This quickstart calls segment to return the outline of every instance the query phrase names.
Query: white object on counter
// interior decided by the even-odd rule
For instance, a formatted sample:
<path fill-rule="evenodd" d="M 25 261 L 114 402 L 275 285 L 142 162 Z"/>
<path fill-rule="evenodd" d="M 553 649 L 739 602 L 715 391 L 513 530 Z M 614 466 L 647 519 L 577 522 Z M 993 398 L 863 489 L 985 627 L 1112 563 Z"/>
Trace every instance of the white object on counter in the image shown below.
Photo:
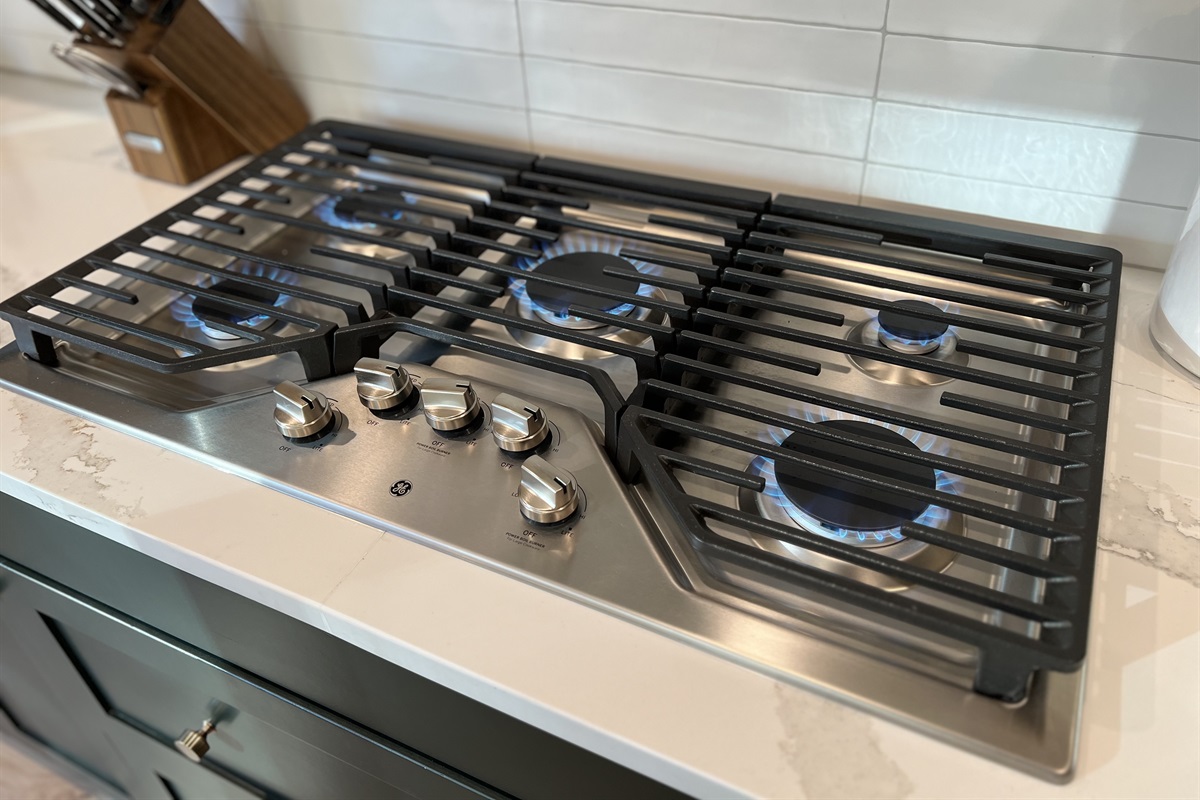
<path fill-rule="evenodd" d="M 1182 235 L 1172 254 L 1150 321 L 1151 332 L 1158 345 L 1174 360 L 1196 376 L 1200 376 L 1200 184 L 1191 203 Z"/>

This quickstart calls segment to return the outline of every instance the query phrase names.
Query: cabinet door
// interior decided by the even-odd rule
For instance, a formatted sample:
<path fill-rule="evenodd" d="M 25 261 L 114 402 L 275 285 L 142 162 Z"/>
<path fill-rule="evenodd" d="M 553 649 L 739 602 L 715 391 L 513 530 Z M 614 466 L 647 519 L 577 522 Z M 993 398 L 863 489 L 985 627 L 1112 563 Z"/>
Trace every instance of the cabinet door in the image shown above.
<path fill-rule="evenodd" d="M 70 676 L 54 676 L 55 684 L 70 677 L 76 686 L 74 702 L 87 701 L 107 742 L 130 767 L 122 782 L 134 796 L 178 797 L 253 796 L 355 798 L 457 798 L 500 797 L 499 793 L 261 679 L 233 665 L 59 586 L 11 562 L 0 561 L 0 568 L 30 595 L 43 628 L 54 641 L 60 661 L 67 659 Z M 173 750 L 172 740 L 186 729 L 198 729 L 207 718 L 217 725 L 208 737 L 209 753 L 196 765 Z M 213 782 L 222 782 L 227 790 L 214 796 Z M 386 691 L 386 687 L 364 687 L 368 690 Z"/>

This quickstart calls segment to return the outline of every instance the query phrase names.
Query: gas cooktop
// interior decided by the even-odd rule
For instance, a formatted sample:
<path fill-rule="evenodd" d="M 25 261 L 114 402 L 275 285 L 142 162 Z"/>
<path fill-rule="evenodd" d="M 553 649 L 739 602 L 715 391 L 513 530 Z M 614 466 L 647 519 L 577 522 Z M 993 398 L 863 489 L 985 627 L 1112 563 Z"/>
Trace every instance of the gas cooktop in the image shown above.
<path fill-rule="evenodd" d="M 323 122 L 1 304 L 17 340 L 0 355 L 0 384 L 66 410 L 702 647 L 788 681 L 815 688 L 1047 778 L 1067 778 L 1074 763 L 1098 521 L 1120 255 L 1107 249 L 933 219 L 651 175 L 337 122 Z"/>

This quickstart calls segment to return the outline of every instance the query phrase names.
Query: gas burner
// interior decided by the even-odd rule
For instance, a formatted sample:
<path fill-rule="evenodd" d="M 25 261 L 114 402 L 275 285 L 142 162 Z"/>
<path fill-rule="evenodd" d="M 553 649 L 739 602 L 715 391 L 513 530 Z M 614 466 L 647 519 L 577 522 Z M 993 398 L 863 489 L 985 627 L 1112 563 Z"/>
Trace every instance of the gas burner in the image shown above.
<path fill-rule="evenodd" d="M 214 323 L 260 331 L 270 328 L 276 321 L 268 315 L 252 313 L 243 308 L 216 298 L 202 297 L 186 294 L 173 301 L 170 308 L 173 318 L 181 322 L 187 331 L 192 331 L 208 340 L 221 341 L 237 341 L 240 337 L 215 327 Z M 237 299 L 247 300 L 276 307 L 285 307 L 291 296 L 265 288 L 245 284 L 232 279 L 206 273 L 197 285 L 201 289 L 210 289 Z M 227 267 L 226 272 L 265 278 L 281 284 L 294 285 L 298 282 L 297 274 L 256 263 L 240 260 Z"/>
<path fill-rule="evenodd" d="M 526 282 L 527 295 L 537 316 L 552 324 L 579 329 L 603 327 L 604 323 L 585 319 L 571 315 L 568 310 L 573 306 L 584 307 L 618 316 L 626 316 L 636 308 L 633 304 L 619 302 L 596 294 L 540 283 L 533 279 Z M 617 291 L 629 291 L 631 283 L 628 279 L 605 274 L 605 268 L 634 269 L 634 264 L 619 256 L 604 252 L 579 251 L 562 254 L 544 260 L 531 269 L 534 275 L 575 280 L 601 289 Z"/>
<path fill-rule="evenodd" d="M 742 510 L 752 510 L 764 518 L 862 548 L 877 548 L 894 558 L 937 571 L 945 570 L 955 558 L 952 552 L 903 536 L 902 525 L 909 522 L 961 534 L 963 523 L 960 514 L 900 493 L 873 487 L 831 474 L 828 470 L 806 467 L 757 455 L 751 462 L 747 471 L 765 482 L 763 492 L 741 489 L 738 498 Z M 957 494 L 958 482 L 945 472 L 895 456 L 870 452 L 849 444 L 826 439 L 807 428 L 793 432 L 771 427 L 767 432 L 770 440 L 783 448 L 926 489 Z M 821 419 L 819 412 L 802 413 L 819 427 L 864 438 L 901 450 L 939 452 L 946 449 L 946 443 L 928 434 L 854 418 Z M 754 536 L 754 544 L 794 559 L 823 567 L 894 591 L 908 587 L 903 582 L 808 551 L 803 547 L 765 536 Z"/>
<path fill-rule="evenodd" d="M 915 311 L 939 315 L 943 313 L 942 309 L 929 303 L 916 300 L 902 300 L 893 303 L 879 312 L 877 319 L 879 330 L 879 342 L 885 346 L 900 353 L 923 354 L 937 350 L 950 328 L 949 324 L 941 320 L 915 316 L 908 312 Z"/>
<path fill-rule="evenodd" d="M 404 217 L 404 210 L 396 208 L 388 208 L 365 201 L 362 196 L 374 191 L 373 188 L 355 191 L 349 191 L 343 195 L 331 195 L 314 206 L 312 212 L 317 219 L 326 224 L 343 230 L 379 234 L 387 229 L 374 222 L 359 220 L 357 214 L 367 213 L 398 221 Z"/>
<path fill-rule="evenodd" d="M 840 537 L 865 542 L 902 538 L 899 526 L 928 514 L 928 504 L 908 496 L 871 487 L 830 474 L 825 470 L 788 463 L 776 464 L 777 481 L 782 493 L 790 502 L 798 522 L 816 521 L 819 533 L 830 529 Z M 936 470 L 895 457 L 866 452 L 854 446 L 824 439 L 808 431 L 798 431 L 789 435 L 781 444 L 783 448 L 866 470 L 928 489 L 936 488 Z M 853 420 L 828 420 L 817 424 L 824 428 L 857 435 L 893 447 L 920 452 L 920 448 L 901 434 L 879 425 Z"/>
<path fill-rule="evenodd" d="M 846 336 L 848 340 L 895 353 L 924 356 L 932 360 L 958 365 L 966 365 L 970 357 L 958 350 L 958 338 L 954 329 L 945 318 L 948 307 L 917 299 L 902 299 L 884 306 L 875 317 L 866 319 L 850 329 Z M 846 356 L 852 364 L 871 377 L 889 384 L 929 387 L 949 382 L 954 378 L 856 354 Z M 916 316 L 913 312 L 930 315 L 935 318 Z"/>
<path fill-rule="evenodd" d="M 548 323 L 558 328 L 582 331 L 601 338 L 641 346 L 650 342 L 647 335 L 620 325 L 592 320 L 571 314 L 571 306 L 591 309 L 634 321 L 660 322 L 662 314 L 631 303 L 624 303 L 582 290 L 567 289 L 524 279 L 512 279 L 510 283 L 509 313 L 522 319 Z M 520 259 L 516 265 L 524 271 L 549 277 L 571 279 L 602 290 L 623 291 L 650 298 L 665 299 L 664 293 L 655 286 L 604 273 L 611 268 L 653 275 L 660 273 L 660 267 L 620 255 L 624 242 L 619 238 L 572 232 L 563 235 L 555 242 L 544 247 L 538 257 Z M 511 335 L 524 346 L 574 360 L 589 360 L 607 357 L 607 352 L 556 339 L 546 335 L 510 328 Z"/>

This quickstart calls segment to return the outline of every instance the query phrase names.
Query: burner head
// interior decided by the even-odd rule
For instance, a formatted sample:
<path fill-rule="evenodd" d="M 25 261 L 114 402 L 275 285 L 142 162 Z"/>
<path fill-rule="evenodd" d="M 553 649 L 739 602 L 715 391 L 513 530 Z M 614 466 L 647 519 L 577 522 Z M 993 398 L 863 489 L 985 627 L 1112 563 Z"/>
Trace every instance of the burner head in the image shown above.
<path fill-rule="evenodd" d="M 844 479 L 823 470 L 777 461 L 775 471 L 779 485 L 787 499 L 823 524 L 836 528 L 859 531 L 878 531 L 890 529 L 919 518 L 929 505 L 922 500 Z M 800 431 L 792 434 L 782 443 L 783 447 L 846 466 L 930 489 L 937 488 L 936 471 L 931 467 L 912 463 L 892 456 L 876 454 Z M 829 420 L 817 424 L 919 453 L 921 448 L 901 434 L 879 425 L 855 420 Z"/>
<path fill-rule="evenodd" d="M 604 274 L 604 268 L 615 267 L 630 270 L 635 269 L 631 263 L 621 257 L 602 252 L 573 252 L 551 258 L 537 265 L 533 270 L 535 274 L 549 277 L 567 279 L 606 290 L 630 292 L 636 290 L 637 286 L 627 279 Z M 610 313 L 624 305 L 621 301 L 592 294 L 582 291 L 538 283 L 533 277 L 526 282 L 527 295 L 536 306 L 554 316 L 564 318 L 569 316 L 569 307 L 573 305 Z"/>
<path fill-rule="evenodd" d="M 253 326 L 266 321 L 268 317 L 254 311 L 223 302 L 219 299 L 197 296 L 192 305 L 192 311 L 202 324 L 208 319 L 234 325 Z M 211 290 L 236 298 L 255 302 L 269 306 L 281 305 L 285 297 L 279 293 L 265 288 L 249 285 L 230 279 L 222 279 L 212 286 Z"/>
<path fill-rule="evenodd" d="M 939 319 L 927 319 L 914 316 L 905 312 L 913 310 L 942 316 L 942 309 L 929 303 L 916 300 L 902 300 L 895 302 L 880 311 L 877 318 L 879 326 L 881 343 L 890 348 L 901 352 L 914 353 L 930 352 L 939 348 L 942 337 L 949 331 L 949 324 Z"/>

